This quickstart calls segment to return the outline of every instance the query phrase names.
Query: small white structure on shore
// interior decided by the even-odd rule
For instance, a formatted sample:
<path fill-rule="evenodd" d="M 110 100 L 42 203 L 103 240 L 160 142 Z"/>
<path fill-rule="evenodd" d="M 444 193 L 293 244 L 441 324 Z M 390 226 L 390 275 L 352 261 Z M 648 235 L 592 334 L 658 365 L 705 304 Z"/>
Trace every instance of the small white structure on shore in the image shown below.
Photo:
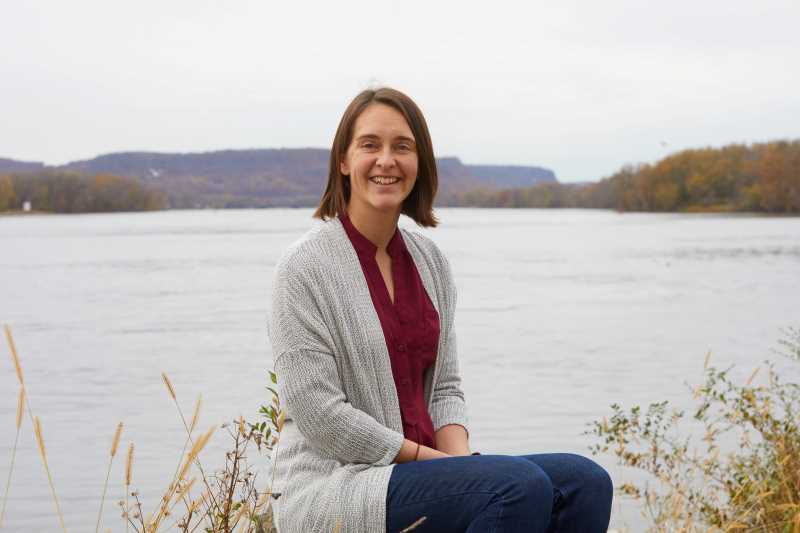
<path fill-rule="evenodd" d="M 22 207 L 23 212 L 30 212 L 31 210 L 31 202 L 29 201 L 24 201 Z"/>

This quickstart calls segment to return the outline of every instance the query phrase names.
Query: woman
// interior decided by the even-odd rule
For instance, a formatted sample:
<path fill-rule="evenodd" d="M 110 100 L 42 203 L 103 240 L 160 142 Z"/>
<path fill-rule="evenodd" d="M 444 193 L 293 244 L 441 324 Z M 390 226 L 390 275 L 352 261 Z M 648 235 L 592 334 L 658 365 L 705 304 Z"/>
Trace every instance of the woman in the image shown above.
<path fill-rule="evenodd" d="M 345 111 L 333 141 L 327 187 L 315 215 L 323 221 L 287 250 L 276 268 L 269 330 L 281 398 L 288 415 L 275 459 L 275 514 L 278 532 L 332 532 L 339 522 L 342 532 L 398 532 L 424 517 L 415 532 L 606 532 L 610 513 L 611 481 L 604 470 L 586 458 L 567 454 L 512 456 L 470 454 L 464 395 L 460 386 L 453 321 L 456 300 L 455 287 L 448 262 L 433 242 L 418 233 L 397 229 L 401 212 L 425 227 L 437 226 L 432 207 L 437 187 L 437 173 L 430 136 L 423 115 L 411 99 L 396 90 L 385 88 L 360 92 Z"/>

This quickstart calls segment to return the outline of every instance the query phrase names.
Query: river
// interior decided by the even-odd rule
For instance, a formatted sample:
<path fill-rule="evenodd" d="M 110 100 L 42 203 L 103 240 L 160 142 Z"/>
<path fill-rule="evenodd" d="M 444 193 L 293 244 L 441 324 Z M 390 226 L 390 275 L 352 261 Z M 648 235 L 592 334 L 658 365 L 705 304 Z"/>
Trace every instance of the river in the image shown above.
<path fill-rule="evenodd" d="M 456 324 L 463 383 L 470 411 L 472 447 L 485 453 L 587 452 L 586 424 L 608 414 L 613 401 L 627 406 L 665 400 L 687 404 L 687 382 L 698 383 L 707 351 L 718 365 L 736 364 L 735 373 L 745 376 L 772 354 L 783 328 L 800 325 L 800 218 L 713 214 L 619 214 L 605 210 L 439 209 L 440 228 L 422 231 L 435 240 L 451 261 L 458 289 Z M 202 429 L 242 415 L 255 421 L 259 404 L 268 400 L 264 389 L 271 358 L 265 327 L 273 268 L 282 250 L 311 225 L 311 209 L 169 211 L 131 214 L 43 215 L 0 217 L 0 321 L 13 327 L 33 411 L 40 418 L 53 478 L 70 532 L 94 527 L 116 422 L 124 421 L 121 449 L 135 441 L 134 485 L 140 489 L 146 510 L 155 507 L 173 472 L 183 443 L 181 422 L 160 378 L 162 370 L 171 377 L 184 412 L 190 413 L 197 394 L 203 394 Z M 5 523 L 7 531 L 59 531 L 50 492 L 28 420 L 24 421 Z M 0 480 L 5 483 L 13 443 L 18 385 L 7 347 L 0 348 Z M 116 502 L 122 497 L 123 453 L 118 454 L 101 529 L 124 530 Z M 643 527 L 636 504 L 617 498 L 611 526 L 638 531 Z M 219 463 L 228 441 L 220 431 L 202 457 L 209 466 Z M 599 457 L 618 485 L 628 478 L 611 457 Z M 263 477 L 265 465 L 253 458 Z"/>

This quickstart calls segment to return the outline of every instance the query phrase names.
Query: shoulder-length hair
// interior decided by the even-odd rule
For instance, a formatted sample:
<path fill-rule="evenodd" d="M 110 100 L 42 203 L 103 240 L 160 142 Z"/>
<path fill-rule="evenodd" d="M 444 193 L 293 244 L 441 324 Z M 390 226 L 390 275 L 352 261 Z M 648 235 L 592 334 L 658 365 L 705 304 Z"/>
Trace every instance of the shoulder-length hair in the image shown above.
<path fill-rule="evenodd" d="M 400 91 L 390 88 L 367 89 L 358 94 L 347 107 L 340 121 L 334 139 L 330 155 L 329 170 L 327 185 L 318 207 L 313 216 L 324 220 L 344 213 L 350 196 L 349 179 L 341 173 L 341 163 L 352 140 L 355 121 L 370 103 L 376 102 L 390 106 L 403 114 L 415 138 L 418 160 L 418 172 L 415 184 L 410 194 L 403 202 L 401 213 L 410 217 L 419 225 L 425 227 L 435 227 L 439 223 L 433 212 L 433 203 L 438 187 L 438 176 L 430 134 L 422 112 L 412 99 Z"/>

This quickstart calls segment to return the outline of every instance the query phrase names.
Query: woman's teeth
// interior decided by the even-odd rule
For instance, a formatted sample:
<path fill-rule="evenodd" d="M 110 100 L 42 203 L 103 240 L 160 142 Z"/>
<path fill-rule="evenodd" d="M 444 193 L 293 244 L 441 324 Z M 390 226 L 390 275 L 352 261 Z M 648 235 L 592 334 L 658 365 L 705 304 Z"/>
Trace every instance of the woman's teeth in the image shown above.
<path fill-rule="evenodd" d="M 393 184 L 399 181 L 399 178 L 395 177 L 387 177 L 378 176 L 370 178 L 372 182 L 383 185 L 388 185 Z"/>

